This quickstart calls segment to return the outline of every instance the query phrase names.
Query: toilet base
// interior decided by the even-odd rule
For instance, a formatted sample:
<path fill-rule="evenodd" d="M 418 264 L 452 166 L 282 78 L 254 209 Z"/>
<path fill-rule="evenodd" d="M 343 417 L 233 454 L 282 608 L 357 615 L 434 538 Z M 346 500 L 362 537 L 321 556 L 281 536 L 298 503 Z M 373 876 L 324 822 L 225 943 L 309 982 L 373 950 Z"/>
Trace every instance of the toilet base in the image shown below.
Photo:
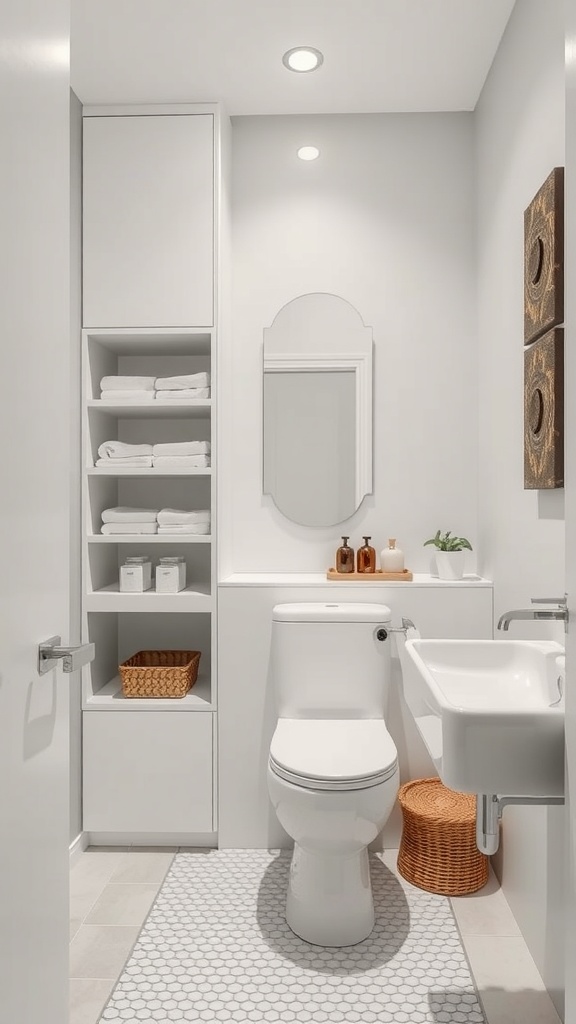
<path fill-rule="evenodd" d="M 316 945 L 338 947 L 356 944 L 369 936 L 374 926 L 374 910 L 367 848 L 363 848 L 352 853 L 326 854 L 311 851 L 295 844 L 291 865 L 286 907 L 286 921 L 293 932 L 306 941 Z"/>

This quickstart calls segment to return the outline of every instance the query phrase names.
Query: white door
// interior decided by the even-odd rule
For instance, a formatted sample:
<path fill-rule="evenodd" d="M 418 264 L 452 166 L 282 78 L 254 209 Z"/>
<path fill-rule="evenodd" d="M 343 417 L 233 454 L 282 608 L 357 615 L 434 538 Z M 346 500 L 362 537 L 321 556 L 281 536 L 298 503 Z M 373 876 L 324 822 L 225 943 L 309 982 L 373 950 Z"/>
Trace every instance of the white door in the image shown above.
<path fill-rule="evenodd" d="M 39 677 L 36 665 L 38 643 L 56 633 L 69 640 L 70 399 L 69 132 L 69 0 L 1 0 L 0 11 L 0 517 L 0 1024 L 64 1024 L 68 1020 L 67 991 L 68 923 L 68 703 L 70 678 L 59 670 Z"/>
<path fill-rule="evenodd" d="M 565 1024 L 576 1024 L 576 872 L 576 590 L 576 295 L 573 284 L 576 279 L 576 5 L 568 1 L 564 6 L 566 21 L 566 164 L 565 179 L 566 201 L 566 245 L 565 388 L 566 498 L 565 520 L 566 526 L 566 581 L 570 619 L 566 642 L 566 784 L 567 860 L 566 883 L 566 985 Z"/>

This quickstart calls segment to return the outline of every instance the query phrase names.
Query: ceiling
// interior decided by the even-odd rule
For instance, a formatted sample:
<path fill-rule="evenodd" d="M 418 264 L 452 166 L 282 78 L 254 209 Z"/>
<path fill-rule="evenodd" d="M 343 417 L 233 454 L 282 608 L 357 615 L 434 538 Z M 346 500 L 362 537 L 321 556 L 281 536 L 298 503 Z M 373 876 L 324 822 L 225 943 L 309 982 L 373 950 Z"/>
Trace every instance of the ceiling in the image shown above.
<path fill-rule="evenodd" d="M 72 0 L 72 85 L 82 103 L 156 103 L 221 101 L 230 115 L 434 111 L 473 110 L 516 0 Z M 286 50 L 304 43 L 322 50 L 325 60 L 319 72 L 295 75 L 284 68 L 280 59 Z"/>

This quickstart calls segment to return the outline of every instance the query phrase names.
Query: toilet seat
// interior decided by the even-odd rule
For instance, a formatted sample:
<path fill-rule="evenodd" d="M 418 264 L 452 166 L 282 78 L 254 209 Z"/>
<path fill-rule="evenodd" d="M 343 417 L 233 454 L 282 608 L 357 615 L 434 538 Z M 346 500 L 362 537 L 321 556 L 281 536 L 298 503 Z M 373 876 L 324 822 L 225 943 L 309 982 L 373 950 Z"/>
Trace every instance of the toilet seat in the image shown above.
<path fill-rule="evenodd" d="M 289 719 L 280 718 L 271 743 L 269 765 L 274 774 L 294 785 L 313 790 L 346 791 L 374 787 L 388 780 L 396 773 L 398 765 L 396 748 L 382 719 L 357 720 Z"/>

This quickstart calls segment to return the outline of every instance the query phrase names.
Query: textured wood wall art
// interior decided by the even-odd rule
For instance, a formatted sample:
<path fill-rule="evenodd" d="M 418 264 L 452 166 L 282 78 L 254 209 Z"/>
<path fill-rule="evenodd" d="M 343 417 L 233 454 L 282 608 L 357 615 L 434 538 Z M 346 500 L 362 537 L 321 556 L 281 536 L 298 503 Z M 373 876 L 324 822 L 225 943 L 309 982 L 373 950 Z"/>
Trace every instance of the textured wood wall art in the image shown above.
<path fill-rule="evenodd" d="M 525 371 L 524 390 L 524 488 L 529 489 L 546 489 L 564 487 L 564 392 L 563 329 L 556 328 L 534 343 L 524 354 Z"/>
<path fill-rule="evenodd" d="M 564 168 L 558 167 L 552 171 L 524 213 L 524 343 L 528 344 L 564 320 L 564 297 L 563 274 L 564 246 Z"/>

